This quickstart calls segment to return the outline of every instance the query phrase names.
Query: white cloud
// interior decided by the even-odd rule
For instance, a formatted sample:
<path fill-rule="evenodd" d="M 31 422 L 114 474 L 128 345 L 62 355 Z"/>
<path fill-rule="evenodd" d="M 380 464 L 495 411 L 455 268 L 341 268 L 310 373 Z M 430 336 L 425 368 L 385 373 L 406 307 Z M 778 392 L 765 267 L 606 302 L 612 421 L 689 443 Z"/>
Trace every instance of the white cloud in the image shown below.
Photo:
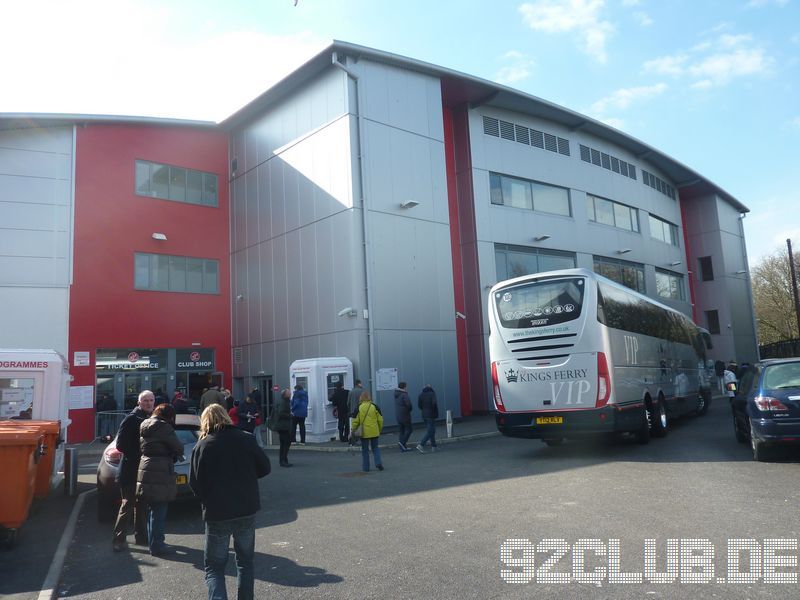
<path fill-rule="evenodd" d="M 614 34 L 614 26 L 608 21 L 602 20 L 600 15 L 605 5 L 605 0 L 539 0 L 520 5 L 519 10 L 523 17 L 524 23 L 534 30 L 549 33 L 561 33 L 574 32 L 580 37 L 582 50 L 600 63 L 605 63 L 607 59 L 606 46 L 607 39 Z"/>
<path fill-rule="evenodd" d="M 683 74 L 685 70 L 684 65 L 689 58 L 684 53 L 677 55 L 665 56 L 645 62 L 644 67 L 645 72 L 653 72 L 658 74 L 674 76 L 679 76 Z"/>
<path fill-rule="evenodd" d="M 510 85 L 526 79 L 530 76 L 535 65 L 535 61 L 526 55 L 516 50 L 512 50 L 505 53 L 502 58 L 509 63 L 499 69 L 495 75 L 494 79 L 499 83 L 506 85 Z"/>
<path fill-rule="evenodd" d="M 773 4 L 779 7 L 782 7 L 788 4 L 790 0 L 749 0 L 744 7 L 749 8 L 762 8 L 771 4 Z"/>
<path fill-rule="evenodd" d="M 602 98 L 590 106 L 590 113 L 597 115 L 601 115 L 611 108 L 621 110 L 629 108 L 631 104 L 644 101 L 659 95 L 666 91 L 669 87 L 664 83 L 659 83 L 652 86 L 645 86 L 619 89 L 608 96 Z"/>
<path fill-rule="evenodd" d="M 248 31 L 224 33 L 217 30 L 213 22 L 203 21 L 195 29 L 187 28 L 168 2 L 160 6 L 129 0 L 77 0 L 69 3 L 58 0 L 29 0 L 25 3 L 4 3 L 3 17 L 5 24 L 29 22 L 32 14 L 46 14 L 48 19 L 37 19 L 35 30 L 27 26 L 5 27 L 0 42 L 0 56 L 24 56 L 24 60 L 4 61 L 3 92 L 0 96 L 0 111 L 117 114 L 220 120 L 228 116 L 320 50 L 326 42 L 309 34 L 274 36 Z M 224 85 L 224 81 L 237 81 L 235 86 Z M 281 61 L 268 60 L 277 55 L 282 57 Z"/>
<path fill-rule="evenodd" d="M 642 11 L 638 11 L 634 13 L 634 15 L 641 26 L 646 27 L 652 25 L 654 22 L 652 18 L 646 13 Z"/>
<path fill-rule="evenodd" d="M 800 130 L 800 116 L 797 116 L 787 121 L 786 124 L 789 128 L 794 129 Z"/>
<path fill-rule="evenodd" d="M 690 88 L 703 90 L 727 84 L 736 79 L 761 75 L 770 72 L 774 61 L 754 40 L 751 34 L 738 34 L 722 33 L 710 40 L 706 40 L 687 51 L 661 57 L 647 61 L 643 65 L 643 71 L 676 77 L 688 76 L 691 80 Z"/>

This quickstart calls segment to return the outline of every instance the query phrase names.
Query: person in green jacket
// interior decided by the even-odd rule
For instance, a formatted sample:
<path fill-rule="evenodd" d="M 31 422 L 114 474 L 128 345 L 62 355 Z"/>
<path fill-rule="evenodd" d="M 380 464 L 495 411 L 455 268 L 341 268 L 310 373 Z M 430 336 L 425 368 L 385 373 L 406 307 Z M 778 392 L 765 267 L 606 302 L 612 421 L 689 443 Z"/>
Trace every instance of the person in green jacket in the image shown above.
<path fill-rule="evenodd" d="M 371 447 L 374 457 L 375 467 L 380 471 L 384 470 L 382 463 L 379 445 L 379 436 L 383 426 L 383 418 L 379 409 L 372 401 L 371 395 L 368 391 L 364 391 L 361 395 L 359 401 L 359 409 L 352 423 L 351 431 L 354 431 L 363 424 L 363 432 L 361 436 L 362 460 L 362 470 L 366 472 L 370 471 L 370 464 L 369 451 Z"/>

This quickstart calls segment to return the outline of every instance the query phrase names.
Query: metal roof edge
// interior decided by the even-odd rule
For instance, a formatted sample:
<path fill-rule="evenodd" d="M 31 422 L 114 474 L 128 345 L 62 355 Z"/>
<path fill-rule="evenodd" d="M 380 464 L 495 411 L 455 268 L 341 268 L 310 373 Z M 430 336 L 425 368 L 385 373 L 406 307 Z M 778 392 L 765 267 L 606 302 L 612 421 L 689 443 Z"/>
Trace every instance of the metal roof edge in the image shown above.
<path fill-rule="evenodd" d="M 40 126 L 44 123 L 51 125 L 59 124 L 102 123 L 134 125 L 172 126 L 209 128 L 219 128 L 218 124 L 210 121 L 138 116 L 67 113 L 62 114 L 56 113 L 0 113 L 0 129 L 7 129 L 3 124 L 12 123 L 19 125 L 12 128 L 24 128 L 28 122 L 31 127 Z"/>

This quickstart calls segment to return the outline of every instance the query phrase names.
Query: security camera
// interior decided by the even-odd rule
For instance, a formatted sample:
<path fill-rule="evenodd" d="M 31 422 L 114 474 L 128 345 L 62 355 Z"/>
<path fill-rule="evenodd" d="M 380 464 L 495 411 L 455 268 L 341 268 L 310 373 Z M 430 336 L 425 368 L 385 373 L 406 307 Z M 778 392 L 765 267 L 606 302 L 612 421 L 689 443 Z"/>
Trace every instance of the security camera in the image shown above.
<path fill-rule="evenodd" d="M 356 316 L 356 310 L 351 307 L 347 307 L 342 309 L 336 314 L 340 317 L 349 316 Z"/>

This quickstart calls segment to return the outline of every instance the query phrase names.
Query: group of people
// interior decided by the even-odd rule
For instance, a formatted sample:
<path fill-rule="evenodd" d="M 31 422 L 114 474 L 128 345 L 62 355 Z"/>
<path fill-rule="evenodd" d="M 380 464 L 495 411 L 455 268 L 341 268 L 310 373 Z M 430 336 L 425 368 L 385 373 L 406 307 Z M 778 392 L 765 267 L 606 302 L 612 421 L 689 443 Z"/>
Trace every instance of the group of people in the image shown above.
<path fill-rule="evenodd" d="M 233 536 L 238 576 L 239 598 L 254 598 L 255 515 L 261 507 L 258 479 L 270 474 L 270 463 L 266 454 L 259 448 L 253 435 L 233 424 L 227 410 L 220 403 L 212 402 L 204 409 L 200 419 L 199 439 L 192 452 L 189 485 L 201 503 L 205 526 L 204 567 L 209 599 L 226 599 L 225 574 L 230 541 Z M 153 391 L 145 390 L 139 394 L 136 408 L 122 421 L 117 437 L 117 449 L 124 453 L 118 474 L 122 500 L 114 529 L 113 550 L 118 552 L 127 549 L 126 539 L 129 526 L 133 520 L 136 544 L 148 546 L 152 556 L 163 556 L 174 553 L 174 549 L 165 543 L 164 527 L 168 503 L 176 498 L 177 490 L 174 463 L 182 459 L 183 446 L 174 430 L 176 410 L 171 404 L 164 402 L 155 406 L 156 399 Z"/>
<path fill-rule="evenodd" d="M 732 401 L 738 389 L 738 383 L 749 366 L 749 363 L 743 362 L 740 366 L 735 360 L 731 360 L 726 366 L 724 362 L 719 360 L 715 362 L 715 373 L 726 396 Z"/>

